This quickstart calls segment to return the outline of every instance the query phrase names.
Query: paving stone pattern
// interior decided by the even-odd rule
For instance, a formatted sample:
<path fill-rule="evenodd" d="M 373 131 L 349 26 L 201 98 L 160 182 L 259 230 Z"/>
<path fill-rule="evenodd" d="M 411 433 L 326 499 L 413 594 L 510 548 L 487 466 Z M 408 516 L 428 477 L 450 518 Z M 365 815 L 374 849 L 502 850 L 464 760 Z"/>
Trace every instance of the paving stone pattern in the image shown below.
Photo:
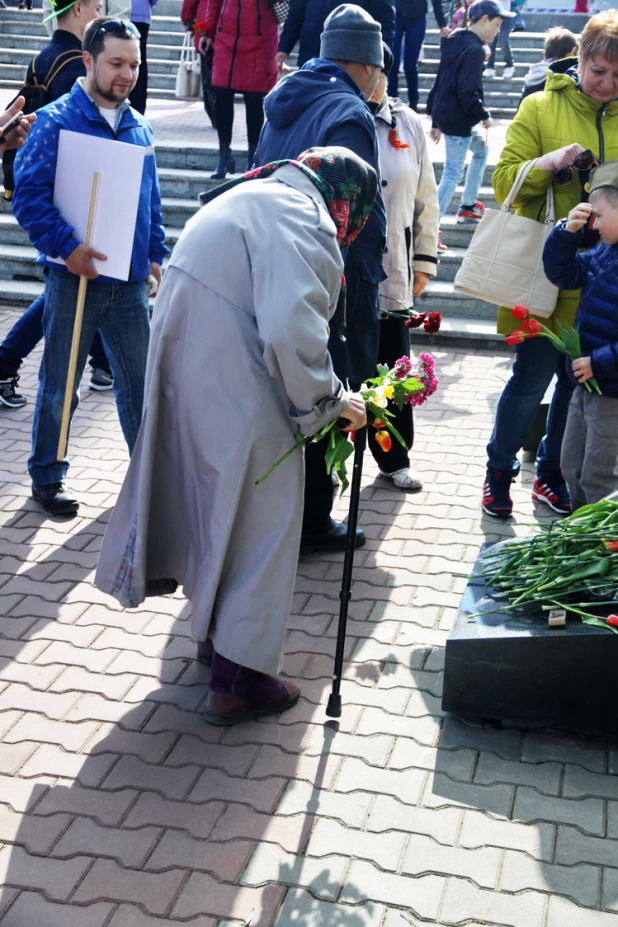
<path fill-rule="evenodd" d="M 482 923 L 504 927 L 618 927 L 618 753 L 604 741 L 470 723 L 444 716 L 440 706 L 444 643 L 469 569 L 482 542 L 527 533 L 527 522 L 546 517 L 530 501 L 531 466 L 526 464 L 514 489 L 517 518 L 507 525 L 481 518 L 479 507 L 484 457 L 495 402 L 509 371 L 507 356 L 436 352 L 441 391 L 416 415 L 415 463 L 426 481 L 423 492 L 405 496 L 380 479 L 369 455 L 366 462 L 360 518 L 369 540 L 357 557 L 340 724 L 324 716 L 335 639 L 341 555 L 315 555 L 301 559 L 287 645 L 286 672 L 302 682 L 302 698 L 296 709 L 280 717 L 225 730 L 208 727 L 201 718 L 209 671 L 195 662 L 189 626 L 190 607 L 180 595 L 150 600 L 139 610 L 124 611 L 92 586 L 98 549 L 128 461 L 111 395 L 83 391 L 71 438 L 70 483 L 83 500 L 78 519 L 62 522 L 45 517 L 30 500 L 26 468 L 39 352 L 27 361 L 20 386 L 30 399 L 25 410 L 0 410 L 0 880 L 0 927 L 152 927 L 185 923 L 194 927 L 396 927 Z M 0 333 L 7 331 L 17 313 L 1 310 Z"/>

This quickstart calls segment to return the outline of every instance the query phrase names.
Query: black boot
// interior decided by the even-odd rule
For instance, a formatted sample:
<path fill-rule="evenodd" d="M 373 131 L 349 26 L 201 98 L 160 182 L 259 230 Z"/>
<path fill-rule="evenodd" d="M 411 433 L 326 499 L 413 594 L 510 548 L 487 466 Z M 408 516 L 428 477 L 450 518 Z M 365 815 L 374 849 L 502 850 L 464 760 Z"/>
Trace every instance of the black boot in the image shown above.
<path fill-rule="evenodd" d="M 221 144 L 219 151 L 219 161 L 215 172 L 211 175 L 211 179 L 221 180 L 225 179 L 227 173 L 235 173 L 235 161 L 232 155 L 230 145 Z"/>
<path fill-rule="evenodd" d="M 247 171 L 252 170 L 255 156 L 256 146 L 251 147 L 251 145 L 248 150 Z"/>

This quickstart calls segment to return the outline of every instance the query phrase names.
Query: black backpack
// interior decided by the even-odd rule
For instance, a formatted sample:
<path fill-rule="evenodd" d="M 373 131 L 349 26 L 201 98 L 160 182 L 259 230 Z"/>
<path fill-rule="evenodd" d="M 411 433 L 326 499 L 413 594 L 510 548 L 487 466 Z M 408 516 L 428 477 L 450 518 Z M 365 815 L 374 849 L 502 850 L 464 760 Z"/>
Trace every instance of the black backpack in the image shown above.
<path fill-rule="evenodd" d="M 82 57 L 81 51 L 70 49 L 59 54 L 52 63 L 42 82 L 36 74 L 36 62 L 38 55 L 33 59 L 28 69 L 25 83 L 8 106 L 12 105 L 19 96 L 23 96 L 25 100 L 23 111 L 24 115 L 31 114 L 52 101 L 50 90 L 53 81 L 66 65 Z M 5 198 L 10 200 L 14 188 L 13 165 L 17 150 L 3 152 L 2 163 L 4 178 Z"/>

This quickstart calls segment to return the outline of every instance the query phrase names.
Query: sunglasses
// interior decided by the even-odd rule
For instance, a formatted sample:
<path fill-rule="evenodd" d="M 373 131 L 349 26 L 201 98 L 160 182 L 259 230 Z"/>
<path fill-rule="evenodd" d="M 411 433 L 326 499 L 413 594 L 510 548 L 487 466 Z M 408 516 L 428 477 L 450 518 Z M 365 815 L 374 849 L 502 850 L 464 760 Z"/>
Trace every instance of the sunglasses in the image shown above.
<path fill-rule="evenodd" d="M 109 35 L 126 38 L 136 38 L 139 42 L 140 34 L 136 27 L 132 22 L 123 20 L 107 20 L 100 23 L 92 32 L 83 50 L 88 52 L 100 35 Z"/>
<path fill-rule="evenodd" d="M 572 181 L 574 174 L 574 170 L 581 172 L 589 171 L 594 167 L 598 166 L 598 159 L 594 156 L 592 151 L 589 149 L 582 152 L 575 158 L 571 164 L 555 172 L 554 179 L 558 184 L 565 185 Z"/>

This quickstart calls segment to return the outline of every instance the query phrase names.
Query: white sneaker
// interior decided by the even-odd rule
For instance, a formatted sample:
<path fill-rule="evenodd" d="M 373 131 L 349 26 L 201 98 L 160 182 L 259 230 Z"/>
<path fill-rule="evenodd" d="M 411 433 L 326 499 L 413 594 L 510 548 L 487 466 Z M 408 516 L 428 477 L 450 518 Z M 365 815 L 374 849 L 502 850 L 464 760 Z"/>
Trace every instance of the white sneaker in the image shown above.
<path fill-rule="evenodd" d="M 412 467 L 407 467 L 391 473 L 385 473 L 380 470 L 380 476 L 390 479 L 397 488 L 406 491 L 418 491 L 422 489 L 423 485 L 421 478 Z"/>
<path fill-rule="evenodd" d="M 515 69 L 512 65 L 512 67 L 506 67 L 503 72 L 503 78 L 508 80 L 512 79 L 515 75 Z"/>
<path fill-rule="evenodd" d="M 495 78 L 496 74 L 496 73 L 495 69 L 491 68 L 492 69 L 485 69 L 483 73 L 483 77 L 490 79 L 491 79 Z"/>

